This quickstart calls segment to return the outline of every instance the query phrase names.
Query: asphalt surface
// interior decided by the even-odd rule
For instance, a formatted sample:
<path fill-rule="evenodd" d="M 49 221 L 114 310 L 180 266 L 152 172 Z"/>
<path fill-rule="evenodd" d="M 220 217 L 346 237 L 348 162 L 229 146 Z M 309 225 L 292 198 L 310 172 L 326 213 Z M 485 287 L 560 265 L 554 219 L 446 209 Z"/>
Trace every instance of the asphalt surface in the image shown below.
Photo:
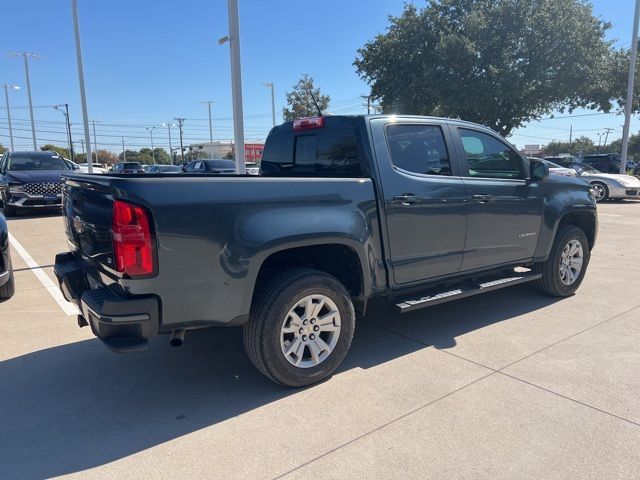
<path fill-rule="evenodd" d="M 171 348 L 163 335 L 144 353 L 114 355 L 64 311 L 46 288 L 55 254 L 67 249 L 60 216 L 23 216 L 9 220 L 10 232 L 30 258 L 28 263 L 13 249 L 17 288 L 14 298 L 0 304 L 0 478 L 10 479 L 55 477 L 153 479 L 157 478 L 288 479 L 454 478 L 637 479 L 640 473 L 640 203 L 626 202 L 601 205 L 599 238 L 587 276 L 577 296 L 562 300 L 548 298 L 524 285 L 400 316 L 381 303 L 358 323 L 352 349 L 337 374 L 324 383 L 302 390 L 285 389 L 269 382 L 253 369 L 243 352 L 240 329 L 216 329 L 188 333 L 183 348 Z"/>

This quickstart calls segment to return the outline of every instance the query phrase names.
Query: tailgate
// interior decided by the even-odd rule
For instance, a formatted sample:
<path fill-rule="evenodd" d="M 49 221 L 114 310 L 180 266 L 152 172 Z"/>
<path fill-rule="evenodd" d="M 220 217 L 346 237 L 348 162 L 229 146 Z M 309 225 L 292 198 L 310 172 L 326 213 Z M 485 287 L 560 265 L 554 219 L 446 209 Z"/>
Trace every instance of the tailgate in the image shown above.
<path fill-rule="evenodd" d="M 113 252 L 111 231 L 113 198 L 109 185 L 103 181 L 93 181 L 84 177 L 74 177 L 66 179 L 63 197 L 63 211 L 66 235 L 75 248 L 93 263 L 105 265 L 112 269 L 115 268 Z"/>

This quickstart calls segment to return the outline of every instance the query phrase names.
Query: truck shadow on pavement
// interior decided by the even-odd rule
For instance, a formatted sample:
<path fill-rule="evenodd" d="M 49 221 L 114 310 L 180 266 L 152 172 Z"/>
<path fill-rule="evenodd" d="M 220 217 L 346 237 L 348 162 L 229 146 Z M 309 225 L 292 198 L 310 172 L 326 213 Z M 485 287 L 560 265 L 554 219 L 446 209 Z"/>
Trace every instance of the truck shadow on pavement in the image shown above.
<path fill-rule="evenodd" d="M 273 384 L 254 369 L 244 354 L 240 328 L 202 330 L 188 333 L 184 346 L 179 349 L 169 348 L 167 336 L 161 336 L 144 352 L 120 355 L 109 352 L 96 338 L 34 352 L 0 363 L 0 475 L 4 478 L 47 478 L 81 471 L 106 464 L 240 415 L 299 392 Z M 368 369 L 432 345 L 437 348 L 447 348 L 454 345 L 457 336 L 551 305 L 555 301 L 522 286 L 401 316 L 387 307 L 378 306 L 358 324 L 352 348 L 338 373 L 355 368 Z M 392 331 L 404 324 L 403 331 L 412 331 L 411 335 L 398 335 Z M 55 328 L 76 328 L 70 317 L 69 322 Z M 329 379 L 324 385 L 309 388 L 331 388 Z M 216 449 L 216 445 L 207 445 L 202 450 Z"/>

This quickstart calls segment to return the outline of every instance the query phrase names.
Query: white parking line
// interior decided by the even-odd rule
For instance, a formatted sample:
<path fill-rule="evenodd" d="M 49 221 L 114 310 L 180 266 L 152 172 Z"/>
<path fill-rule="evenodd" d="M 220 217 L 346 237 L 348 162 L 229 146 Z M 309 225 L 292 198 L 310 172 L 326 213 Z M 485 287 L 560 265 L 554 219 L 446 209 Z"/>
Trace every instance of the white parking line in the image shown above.
<path fill-rule="evenodd" d="M 79 311 L 75 305 L 65 300 L 58 287 L 42 269 L 18 241 L 9 232 L 9 240 L 12 246 L 21 257 L 42 284 L 64 312 L 66 315 L 71 316 L 78 315 Z"/>
<path fill-rule="evenodd" d="M 602 216 L 617 217 L 621 217 L 624 215 L 618 214 L 602 213 L 598 213 L 598 216 Z"/>

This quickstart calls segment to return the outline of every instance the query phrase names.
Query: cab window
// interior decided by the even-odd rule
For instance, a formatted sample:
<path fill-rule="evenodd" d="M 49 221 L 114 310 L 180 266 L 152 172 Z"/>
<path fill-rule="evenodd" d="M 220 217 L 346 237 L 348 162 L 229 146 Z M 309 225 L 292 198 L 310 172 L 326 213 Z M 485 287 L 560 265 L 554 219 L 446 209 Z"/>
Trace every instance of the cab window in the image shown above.
<path fill-rule="evenodd" d="M 395 167 L 408 172 L 429 175 L 451 175 L 451 166 L 449 156 L 441 127 L 434 125 L 419 125 L 393 124 L 386 127 L 386 134 L 392 163 Z"/>
<path fill-rule="evenodd" d="M 474 177 L 505 179 L 525 179 L 523 161 L 519 154 L 506 144 L 493 136 L 479 131 L 460 128 L 459 131 L 469 169 L 469 176 Z"/>

